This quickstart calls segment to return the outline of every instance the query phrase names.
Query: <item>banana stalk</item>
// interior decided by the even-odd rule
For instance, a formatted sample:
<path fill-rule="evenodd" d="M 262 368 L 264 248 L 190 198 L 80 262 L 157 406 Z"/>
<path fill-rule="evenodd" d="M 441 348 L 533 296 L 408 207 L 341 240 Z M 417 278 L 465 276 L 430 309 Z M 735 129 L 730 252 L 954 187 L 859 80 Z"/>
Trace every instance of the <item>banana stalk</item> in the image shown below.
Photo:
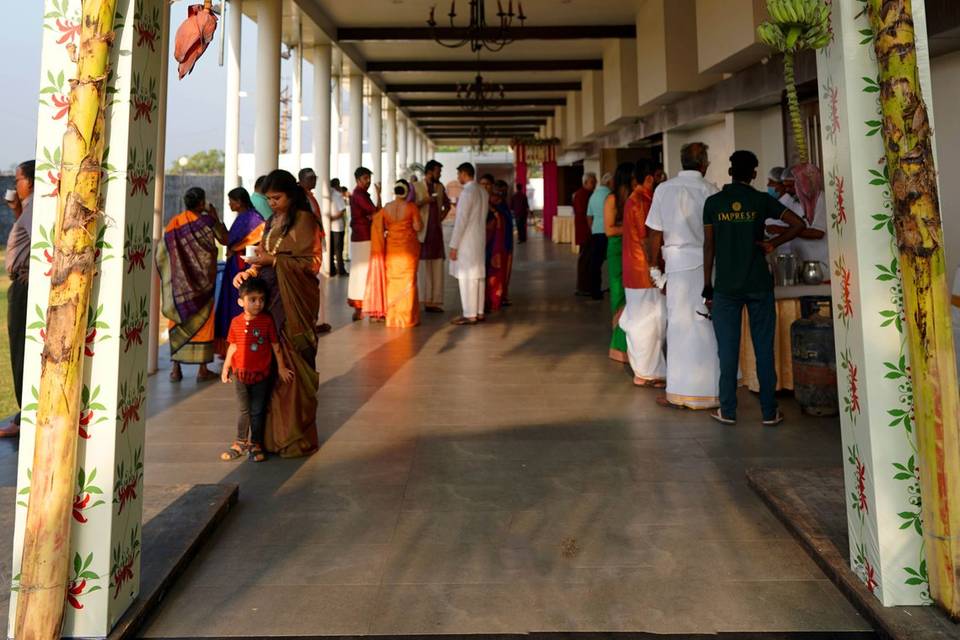
<path fill-rule="evenodd" d="M 75 52 L 78 76 L 71 84 L 67 129 L 63 139 L 61 173 L 54 244 L 54 254 L 36 422 L 35 449 L 21 568 L 21 575 L 15 623 L 15 637 L 24 640 L 59 638 L 63 618 L 69 566 L 71 510 L 74 492 L 84 344 L 88 308 L 95 270 L 95 248 L 105 135 L 105 96 L 117 0 L 82 0 L 79 50 Z"/>
<path fill-rule="evenodd" d="M 795 76 L 794 53 L 787 50 L 784 54 L 784 69 L 785 85 L 791 124 L 800 164 L 805 164 L 809 162 L 809 157 L 800 109 Z"/>
<path fill-rule="evenodd" d="M 919 452 L 924 538 L 931 597 L 955 620 L 960 619 L 960 438 L 960 406 L 937 181 L 928 111 L 921 94 L 911 0 L 890 1 L 870 0 L 868 6 L 880 76 L 883 136 L 894 201 L 894 223 L 900 258 L 915 404 L 915 421 Z"/>

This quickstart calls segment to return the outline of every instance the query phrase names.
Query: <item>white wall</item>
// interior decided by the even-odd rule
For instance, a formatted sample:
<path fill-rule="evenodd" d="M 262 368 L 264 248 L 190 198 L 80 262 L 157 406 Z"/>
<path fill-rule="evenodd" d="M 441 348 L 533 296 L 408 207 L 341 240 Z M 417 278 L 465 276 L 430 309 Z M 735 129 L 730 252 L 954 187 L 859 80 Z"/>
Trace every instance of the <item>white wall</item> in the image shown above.
<path fill-rule="evenodd" d="M 960 264 L 960 221 L 957 216 L 960 205 L 960 180 L 955 179 L 960 173 L 960 145 L 956 144 L 960 137 L 960 120 L 953 111 L 960 102 L 960 52 L 936 58 L 931 61 L 933 92 L 934 129 L 937 146 L 937 160 L 940 182 L 941 207 L 945 237 L 949 281 L 953 283 L 953 275 Z"/>
<path fill-rule="evenodd" d="M 729 166 L 728 159 L 734 150 L 734 144 L 732 128 L 728 126 L 726 119 L 718 122 L 694 128 L 673 130 L 664 134 L 664 159 L 665 169 L 670 177 L 676 176 L 681 169 L 680 152 L 682 145 L 692 142 L 703 142 L 709 146 L 709 157 L 711 163 L 706 175 L 706 179 L 720 187 L 729 181 L 728 170 Z"/>
<path fill-rule="evenodd" d="M 753 151 L 759 158 L 758 179 L 753 183 L 756 188 L 763 190 L 766 184 L 765 177 L 770 168 L 784 165 L 784 143 L 781 112 L 778 105 L 767 109 L 724 113 L 723 120 L 693 128 L 676 129 L 664 135 L 665 169 L 671 178 L 681 170 L 680 151 L 682 145 L 697 141 L 706 143 L 709 147 L 710 166 L 705 177 L 719 187 L 729 182 L 729 157 L 735 150 L 742 149 Z"/>

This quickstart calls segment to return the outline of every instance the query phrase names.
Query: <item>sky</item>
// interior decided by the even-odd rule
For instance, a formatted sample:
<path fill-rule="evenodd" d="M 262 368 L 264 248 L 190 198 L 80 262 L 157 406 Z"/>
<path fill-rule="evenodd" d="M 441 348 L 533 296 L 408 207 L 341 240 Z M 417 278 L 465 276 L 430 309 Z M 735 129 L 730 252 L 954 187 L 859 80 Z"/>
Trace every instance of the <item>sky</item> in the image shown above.
<path fill-rule="evenodd" d="M 0 67 L 0 87 L 4 88 L 0 102 L 0 127 L 3 142 L 0 146 L 0 171 L 7 171 L 20 162 L 34 157 L 38 99 L 40 84 L 40 58 L 43 6 L 42 0 L 16 0 L 16 4 L 5 12 L 5 30 L 0 42 L 0 59 L 8 61 Z M 214 40 L 191 74 L 181 80 L 177 79 L 176 62 L 171 59 L 168 87 L 168 113 L 166 154 L 168 166 L 176 158 L 209 149 L 224 149 L 224 95 L 226 84 L 226 69 L 218 64 L 222 23 Z M 253 137 L 256 64 L 256 25 L 244 17 L 242 33 L 241 91 L 248 95 L 241 98 L 240 153 L 253 152 Z M 304 62 L 303 111 L 308 117 L 312 111 L 312 67 Z M 185 17 L 188 1 L 174 3 L 171 12 L 171 38 Z M 282 60 L 281 83 L 285 86 L 290 84 L 292 68 L 288 60 Z M 303 123 L 303 149 L 311 149 L 311 121 Z"/>

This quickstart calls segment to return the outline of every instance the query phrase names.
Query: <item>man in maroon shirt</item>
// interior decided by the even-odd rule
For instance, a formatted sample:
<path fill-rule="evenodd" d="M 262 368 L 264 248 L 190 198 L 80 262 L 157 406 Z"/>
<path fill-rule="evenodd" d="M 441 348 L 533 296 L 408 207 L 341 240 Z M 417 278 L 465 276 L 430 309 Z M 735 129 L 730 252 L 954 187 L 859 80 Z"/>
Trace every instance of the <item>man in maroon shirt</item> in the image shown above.
<path fill-rule="evenodd" d="M 442 165 L 435 160 L 429 160 L 425 166 L 424 179 L 425 190 L 427 199 L 425 203 L 421 203 L 421 215 L 425 226 L 420 257 L 420 281 L 418 285 L 421 299 L 427 312 L 443 313 L 444 269 L 445 252 L 442 223 L 449 213 L 451 206 L 441 182 Z"/>
<path fill-rule="evenodd" d="M 350 197 L 350 253 L 351 267 L 348 288 L 348 305 L 354 308 L 353 321 L 360 320 L 362 316 L 362 306 L 365 295 L 370 253 L 371 227 L 374 215 L 381 208 L 380 185 L 375 185 L 376 195 L 376 205 L 368 192 L 371 185 L 372 171 L 362 166 L 355 170 L 356 186 Z"/>
<path fill-rule="evenodd" d="M 518 243 L 524 243 L 527 241 L 527 221 L 530 210 L 529 203 L 526 193 L 526 185 L 518 183 L 515 191 L 510 200 L 510 208 L 516 221 L 518 237 Z"/>
<path fill-rule="evenodd" d="M 591 172 L 584 174 L 582 187 L 574 193 L 572 205 L 574 210 L 575 234 L 575 242 L 579 248 L 579 253 L 577 267 L 577 273 L 576 296 L 590 296 L 589 272 L 590 256 L 591 226 L 587 216 L 587 211 L 589 200 L 597 185 L 597 175 Z"/>

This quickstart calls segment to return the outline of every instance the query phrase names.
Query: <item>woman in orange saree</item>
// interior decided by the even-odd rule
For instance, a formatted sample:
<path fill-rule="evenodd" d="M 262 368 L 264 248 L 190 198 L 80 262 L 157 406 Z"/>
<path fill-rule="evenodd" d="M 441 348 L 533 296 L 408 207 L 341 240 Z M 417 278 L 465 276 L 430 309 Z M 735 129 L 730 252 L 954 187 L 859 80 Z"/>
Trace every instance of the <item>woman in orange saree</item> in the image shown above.
<path fill-rule="evenodd" d="M 184 195 L 186 210 L 173 218 L 165 228 L 162 240 L 158 245 L 156 262 L 161 281 L 163 315 L 169 320 L 169 337 L 172 365 L 170 380 L 176 383 L 183 379 L 181 364 L 199 364 L 197 381 L 215 380 L 218 376 L 206 367 L 214 360 L 215 323 L 214 308 L 217 271 L 217 243 L 228 244 L 228 230 L 219 219 L 215 208 L 207 203 L 203 189 L 193 186 Z"/>
<path fill-rule="evenodd" d="M 288 384 L 275 384 L 271 395 L 264 440 L 267 451 L 286 457 L 297 457 L 311 454 L 318 449 L 318 435 L 316 427 L 318 376 L 315 363 L 317 343 L 315 324 L 319 306 L 319 291 L 315 280 L 320 267 L 320 237 L 310 205 L 293 175 L 283 170 L 276 170 L 269 174 L 264 184 L 264 190 L 274 214 L 267 223 L 262 243 L 257 249 L 257 256 L 246 260 L 252 266 L 237 276 L 233 284 L 237 286 L 250 276 L 256 275 L 266 281 L 271 290 L 268 308 L 275 322 L 285 362 L 294 373 L 294 380 Z"/>
<path fill-rule="evenodd" d="M 411 187 L 404 179 L 396 183 L 394 191 L 396 197 L 394 201 L 386 205 L 380 214 L 386 234 L 386 326 L 391 327 L 403 328 L 415 326 L 420 323 L 417 283 L 417 273 L 421 247 L 417 234 L 423 227 L 418 207 L 414 203 L 405 201 Z"/>
<path fill-rule="evenodd" d="M 386 289 L 387 285 L 386 262 L 386 247 L 383 209 L 374 214 L 371 224 L 370 254 L 368 265 L 367 281 L 362 306 L 362 314 L 367 317 L 373 322 L 383 322 L 386 317 Z"/>

